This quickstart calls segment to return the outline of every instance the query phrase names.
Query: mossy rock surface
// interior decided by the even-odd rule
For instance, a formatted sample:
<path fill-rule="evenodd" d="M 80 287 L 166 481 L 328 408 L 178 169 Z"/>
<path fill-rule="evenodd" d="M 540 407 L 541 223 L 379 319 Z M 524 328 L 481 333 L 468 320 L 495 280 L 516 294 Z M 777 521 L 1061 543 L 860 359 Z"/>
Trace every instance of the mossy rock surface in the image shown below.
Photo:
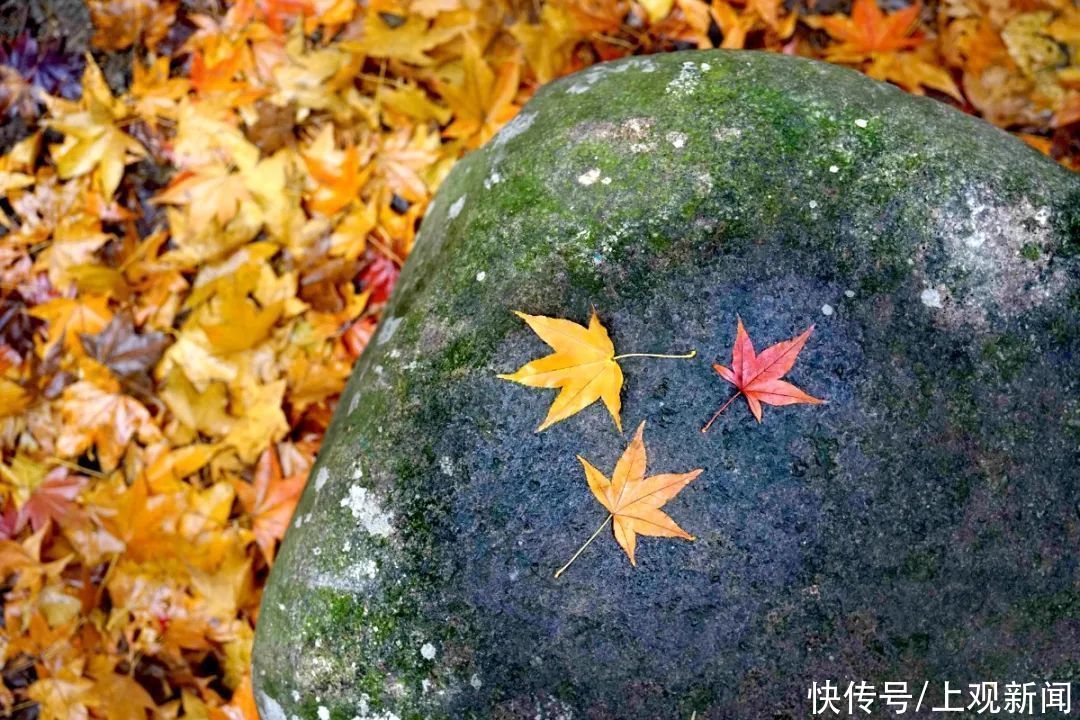
<path fill-rule="evenodd" d="M 791 718 L 810 715 L 805 693 L 812 680 L 942 682 L 1077 680 L 1080 639 L 1080 180 L 1001 131 L 930 100 L 913 97 L 844 69 L 779 55 L 709 51 L 629 59 L 587 70 L 546 86 L 494 140 L 459 163 L 441 187 L 374 340 L 357 364 L 270 579 L 261 612 L 254 658 L 256 694 L 264 720 L 460 718 Z M 599 403 L 541 433 L 534 432 L 555 394 L 496 379 L 548 350 L 511 310 L 586 321 L 594 305 L 620 353 L 700 351 L 695 361 L 626 359 L 622 435 Z M 665 508 L 697 541 L 642 537 L 634 568 L 607 532 L 557 581 L 552 576 L 606 516 L 589 491 L 576 454 L 608 472 L 642 419 L 652 472 L 705 471 Z M 709 366 L 729 359 L 738 315 L 760 348 L 817 325 L 789 378 L 827 405 L 767 408 L 761 424 L 737 401 L 705 435 L 698 430 L 732 390 Z"/>

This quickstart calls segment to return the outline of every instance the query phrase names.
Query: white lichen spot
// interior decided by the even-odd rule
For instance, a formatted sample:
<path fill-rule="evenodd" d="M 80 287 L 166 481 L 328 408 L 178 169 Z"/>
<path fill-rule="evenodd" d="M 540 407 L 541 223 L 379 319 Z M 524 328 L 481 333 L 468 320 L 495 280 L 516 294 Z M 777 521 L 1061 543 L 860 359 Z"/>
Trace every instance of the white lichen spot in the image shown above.
<path fill-rule="evenodd" d="M 697 66 L 693 61 L 683 62 L 679 73 L 674 79 L 669 82 L 666 88 L 666 93 L 681 97 L 685 96 L 695 91 L 700 79 L 700 71 Z"/>
<path fill-rule="evenodd" d="M 396 332 L 402 322 L 402 318 L 392 317 L 385 317 L 382 321 L 375 339 L 376 346 L 381 346 L 390 340 Z"/>
<path fill-rule="evenodd" d="M 868 128 L 868 120 L 861 118 L 854 120 L 855 125 L 860 128 Z"/>
<path fill-rule="evenodd" d="M 448 219 L 452 220 L 459 216 L 460 213 L 464 207 L 467 196 L 464 194 L 452 203 L 448 209 L 447 215 Z"/>
<path fill-rule="evenodd" d="M 393 514 L 383 510 L 380 504 L 373 494 L 366 488 L 356 485 L 351 485 L 347 496 L 341 499 L 340 506 L 348 509 L 354 518 L 371 534 L 384 537 L 389 536 L 392 531 Z"/>
<path fill-rule="evenodd" d="M 361 559 L 356 565 L 356 571 L 360 576 L 372 579 L 376 577 L 378 573 L 378 567 L 375 561 L 368 559 Z"/>
<path fill-rule="evenodd" d="M 293 527 L 299 529 L 302 525 L 304 520 L 303 515 L 297 514 L 295 519 L 293 523 Z"/>
<path fill-rule="evenodd" d="M 828 169 L 830 173 L 838 173 L 840 169 L 839 166 L 835 165 L 831 165 Z"/>
<path fill-rule="evenodd" d="M 294 703 L 299 703 L 301 698 L 299 691 L 295 689 L 291 690 L 291 695 Z"/>
<path fill-rule="evenodd" d="M 317 493 L 322 490 L 329 478 L 329 472 L 325 467 L 319 469 L 315 479 L 315 489 Z"/>
<path fill-rule="evenodd" d="M 371 697 L 365 693 L 361 693 L 357 705 L 358 715 L 354 716 L 353 720 L 400 720 L 399 716 L 390 711 L 374 712 L 370 707 Z"/>
<path fill-rule="evenodd" d="M 493 171 L 484 181 L 484 185 L 485 189 L 491 189 L 495 185 L 501 182 L 502 178 L 498 171 Z"/>
<path fill-rule="evenodd" d="M 810 200 L 808 204 L 809 208 L 811 209 L 815 209 L 818 207 L 818 203 L 814 200 Z"/>
<path fill-rule="evenodd" d="M 429 693 L 431 689 L 432 685 L 431 681 L 427 678 L 421 679 L 421 689 L 424 694 Z"/>
<path fill-rule="evenodd" d="M 505 125 L 498 134 L 496 134 L 492 141 L 493 145 L 497 148 L 501 147 L 514 138 L 525 132 L 532 124 L 536 117 L 536 113 L 526 112 L 521 112 Z"/>
<path fill-rule="evenodd" d="M 431 642 L 425 642 L 420 649 L 420 655 L 426 660 L 430 661 L 434 659 L 436 655 L 436 648 Z"/>
<path fill-rule="evenodd" d="M 742 136 L 742 130 L 737 127 L 725 127 L 721 128 L 717 128 L 713 133 L 714 138 L 719 141 L 725 141 L 737 139 Z"/>
<path fill-rule="evenodd" d="M 606 176 L 601 179 L 601 183 L 604 185 L 610 185 L 612 181 L 612 178 Z"/>
<path fill-rule="evenodd" d="M 977 185 L 965 188 L 963 193 L 940 205 L 933 213 L 938 229 L 938 240 L 944 248 L 945 267 L 932 269 L 933 274 L 921 278 L 924 286 L 941 288 L 946 299 L 942 320 L 952 326 L 964 325 L 986 327 L 995 312 L 1004 317 L 1014 317 L 1060 296 L 1068 281 L 1068 272 L 1052 263 L 1053 253 L 1046 250 L 1052 246 L 1051 211 L 1025 197 L 1004 202 L 995 188 Z M 1033 260 L 1025 252 L 1030 246 L 1040 251 Z"/>
<path fill-rule="evenodd" d="M 711 65 L 708 63 L 703 62 L 700 65 L 701 70 L 704 72 L 711 70 Z"/>
<path fill-rule="evenodd" d="M 588 186 L 592 185 L 600 179 L 601 173 L 598 168 L 592 168 L 579 176 L 576 181 L 583 186 Z"/>
<path fill-rule="evenodd" d="M 844 291 L 844 293 L 845 297 L 849 299 L 854 298 L 856 294 L 855 291 L 849 289 L 849 290 Z"/>
<path fill-rule="evenodd" d="M 286 715 L 279 703 L 264 692 L 260 691 L 257 694 L 257 702 L 259 713 L 264 720 L 287 720 Z"/>
<path fill-rule="evenodd" d="M 469 685 L 474 689 L 480 689 L 482 686 L 482 682 L 478 674 L 473 673 L 469 680 Z"/>
<path fill-rule="evenodd" d="M 595 66 L 575 77 L 576 81 L 565 91 L 569 94 L 582 94 L 590 90 L 593 85 L 606 74 L 607 69 L 603 67 Z"/>
<path fill-rule="evenodd" d="M 671 145 L 677 149 L 683 148 L 686 144 L 688 138 L 686 134 L 678 131 L 671 131 L 666 134 L 665 138 Z"/>
<path fill-rule="evenodd" d="M 834 309 L 831 305 L 826 303 L 822 305 L 821 310 L 822 314 L 828 317 L 834 315 Z"/>
<path fill-rule="evenodd" d="M 943 308 L 943 303 L 941 294 L 936 288 L 925 288 L 920 295 L 920 299 L 923 305 L 932 308 Z"/>
<path fill-rule="evenodd" d="M 486 279 L 486 272 L 482 270 L 477 273 L 475 277 L 477 282 L 483 283 Z"/>
<path fill-rule="evenodd" d="M 324 706 L 319 706 L 317 710 L 317 716 L 319 720 L 330 720 L 330 712 L 328 708 Z"/>
<path fill-rule="evenodd" d="M 439 466 L 440 470 L 444 475 L 453 476 L 454 472 L 453 460 L 448 456 L 444 455 L 439 458 Z"/>

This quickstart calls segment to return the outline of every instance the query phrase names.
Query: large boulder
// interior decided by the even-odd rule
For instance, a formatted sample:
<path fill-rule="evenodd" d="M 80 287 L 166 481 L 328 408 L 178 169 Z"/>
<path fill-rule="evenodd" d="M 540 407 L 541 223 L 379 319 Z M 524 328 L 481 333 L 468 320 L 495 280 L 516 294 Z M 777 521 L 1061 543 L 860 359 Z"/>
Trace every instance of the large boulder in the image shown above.
<path fill-rule="evenodd" d="M 598 66 L 546 86 L 494 140 L 456 165 L 434 201 L 379 329 L 354 371 L 270 578 L 261 611 L 254 656 L 255 693 L 264 720 L 439 718 L 791 718 L 808 716 L 811 683 L 906 681 L 940 706 L 944 682 L 1077 680 L 1080 672 L 1080 179 L 1004 133 L 932 100 L 914 97 L 844 69 L 781 55 L 711 51 L 633 58 Z M 600 401 L 538 433 L 555 393 L 497 378 L 550 351 L 513 311 L 587 322 L 594 307 L 620 353 L 700 351 L 694 360 L 623 359 L 622 435 Z M 704 471 L 663 509 L 697 540 L 639 536 L 634 567 L 607 527 L 558 580 L 552 575 L 607 516 L 586 482 L 579 454 L 608 476 L 642 420 L 650 474 Z M 740 398 L 703 434 L 699 429 L 734 390 L 710 365 L 729 364 L 738 316 L 760 349 L 817 325 L 787 379 L 828 404 L 767 407 L 759 425 Z"/>

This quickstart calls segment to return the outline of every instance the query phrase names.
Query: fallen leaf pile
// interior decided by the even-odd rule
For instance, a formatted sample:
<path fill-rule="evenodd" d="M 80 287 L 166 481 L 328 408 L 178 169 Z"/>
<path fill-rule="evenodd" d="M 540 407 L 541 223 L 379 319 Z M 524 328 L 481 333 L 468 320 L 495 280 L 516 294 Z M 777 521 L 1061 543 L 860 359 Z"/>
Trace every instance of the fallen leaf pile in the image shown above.
<path fill-rule="evenodd" d="M 1080 12 L 1070 0 L 945 0 L 934 7 L 881 12 L 872 0 L 856 0 L 850 14 L 829 15 L 776 0 L 600 0 L 521 3 L 508 0 L 234 0 L 86 0 L 93 27 L 91 54 L 37 36 L 36 14 L 23 12 L 25 28 L 0 42 L 0 561 L 3 602 L 1 715 L 17 718 L 255 718 L 247 665 L 260 590 L 352 362 L 370 337 L 432 194 L 457 157 L 487 141 L 544 82 L 602 60 L 689 47 L 752 47 L 823 58 L 931 95 L 1008 128 L 1070 167 L 1080 167 Z M 571 364 L 587 365 L 603 380 L 582 397 L 603 398 L 618 420 L 617 356 L 601 328 L 580 330 L 596 335 L 586 361 L 540 360 L 554 376 L 529 383 L 561 388 L 590 384 Z M 550 422 L 584 402 L 566 397 L 551 408 Z"/>

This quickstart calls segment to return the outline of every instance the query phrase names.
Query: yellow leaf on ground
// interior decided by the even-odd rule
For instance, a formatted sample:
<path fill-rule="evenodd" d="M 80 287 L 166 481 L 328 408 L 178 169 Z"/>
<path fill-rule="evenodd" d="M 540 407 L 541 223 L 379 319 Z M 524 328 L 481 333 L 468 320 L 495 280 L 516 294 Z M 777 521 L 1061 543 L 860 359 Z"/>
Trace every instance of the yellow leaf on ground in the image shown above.
<path fill-rule="evenodd" d="M 703 472 L 701 468 L 685 473 L 668 473 L 646 477 L 647 455 L 643 437 L 645 423 L 641 422 L 631 442 L 617 463 L 610 479 L 581 456 L 577 456 L 585 471 L 587 483 L 595 498 L 611 514 L 571 560 L 554 575 L 560 575 L 611 520 L 616 540 L 629 559 L 632 565 L 636 565 L 636 535 L 679 538 L 690 540 L 695 539 L 660 509 Z"/>
<path fill-rule="evenodd" d="M 106 198 L 111 198 L 121 180 L 125 165 L 146 154 L 141 144 L 118 127 L 118 122 L 127 114 L 123 102 L 114 99 L 97 64 L 90 58 L 83 78 L 83 97 L 78 112 L 67 112 L 58 103 L 53 110 L 54 119 L 48 125 L 65 136 L 64 142 L 49 148 L 61 178 L 71 178 L 93 172 L 97 187 Z"/>
<path fill-rule="evenodd" d="M 237 421 L 223 441 L 234 447 L 244 462 L 254 462 L 265 447 L 271 443 L 281 439 L 289 430 L 289 425 L 282 410 L 282 404 L 286 386 L 285 379 L 267 383 L 260 383 L 251 378 L 241 385 L 238 401 L 232 409 L 234 415 L 242 420 Z"/>
<path fill-rule="evenodd" d="M 537 429 L 538 432 L 581 411 L 597 400 L 602 400 L 621 432 L 620 395 L 623 382 L 623 373 L 615 358 L 615 350 L 606 330 L 594 310 L 587 328 L 568 320 L 537 316 L 516 312 L 542 340 L 556 352 L 525 364 L 513 374 L 501 374 L 497 377 L 532 387 L 560 389 L 560 393 L 552 404 L 546 418 Z"/>
<path fill-rule="evenodd" d="M 61 411 L 64 423 L 57 441 L 57 451 L 64 456 L 78 456 L 92 446 L 96 447 L 98 460 L 103 469 L 109 470 L 115 467 L 130 442 L 138 434 L 148 438 L 156 435 L 156 428 L 147 409 L 135 399 L 119 392 L 117 387 L 105 389 L 87 381 L 79 381 L 66 388 L 62 396 Z"/>

